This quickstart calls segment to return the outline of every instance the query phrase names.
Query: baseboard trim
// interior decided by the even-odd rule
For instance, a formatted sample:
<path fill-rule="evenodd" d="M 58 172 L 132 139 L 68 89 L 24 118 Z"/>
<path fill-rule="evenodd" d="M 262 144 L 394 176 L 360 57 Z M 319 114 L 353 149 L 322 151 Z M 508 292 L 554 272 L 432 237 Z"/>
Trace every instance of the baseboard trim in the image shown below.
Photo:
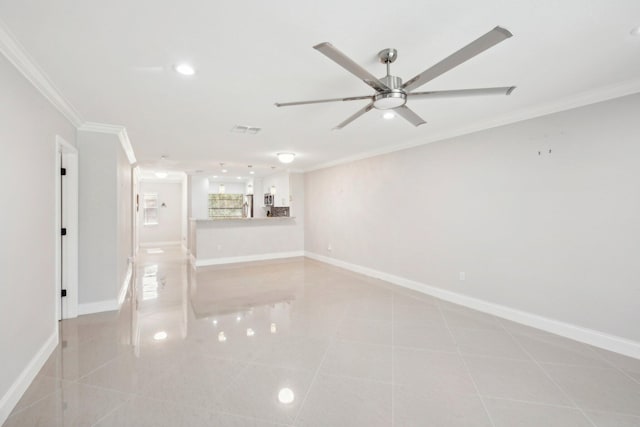
<path fill-rule="evenodd" d="M 78 314 L 81 315 L 92 314 L 109 311 L 114 311 L 120 308 L 119 300 L 114 299 L 110 300 L 99 301 L 90 303 L 82 303 L 78 305 Z"/>
<path fill-rule="evenodd" d="M 200 259 L 194 258 L 191 254 L 191 262 L 196 268 L 200 267 L 218 265 L 248 262 L 279 259 L 298 257 L 305 257 L 305 251 L 292 251 L 290 252 L 283 252 L 262 254 L 233 257 L 227 257 L 208 259 Z"/>
<path fill-rule="evenodd" d="M 170 241 L 150 242 L 140 243 L 139 246 L 141 248 L 151 248 L 163 246 L 181 246 L 182 242 L 179 240 L 175 241 Z"/>
<path fill-rule="evenodd" d="M 18 377 L 0 400 L 0 425 L 3 425 L 11 413 L 11 412 L 25 392 L 56 347 L 59 341 L 57 321 L 53 332 L 41 347 Z"/>
<path fill-rule="evenodd" d="M 476 298 L 453 292 L 394 275 L 311 252 L 305 251 L 306 257 L 371 277 L 376 278 L 450 302 L 477 310 L 538 329 L 634 358 L 640 359 L 640 342 L 633 341 L 625 338 L 545 317 Z"/>

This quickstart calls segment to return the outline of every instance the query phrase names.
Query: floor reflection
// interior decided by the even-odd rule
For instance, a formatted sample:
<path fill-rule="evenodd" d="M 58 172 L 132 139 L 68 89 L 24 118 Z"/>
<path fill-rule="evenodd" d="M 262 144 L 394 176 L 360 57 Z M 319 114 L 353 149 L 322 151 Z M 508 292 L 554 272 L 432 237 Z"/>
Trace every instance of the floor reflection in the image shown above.
<path fill-rule="evenodd" d="M 59 345 L 15 408 L 4 427 L 25 426 L 274 426 L 360 426 L 423 425 L 425 420 L 435 420 L 437 425 L 491 425 L 488 412 L 504 425 L 523 425 L 524 420 L 563 420 L 562 425 L 636 425 L 640 414 L 640 386 L 632 379 L 640 373 L 640 365 L 630 359 L 490 316 L 380 281 L 306 259 L 296 259 L 214 267 L 192 270 L 181 248 L 164 247 L 162 251 L 140 252 L 131 288 L 120 311 L 88 315 L 61 322 Z M 585 424 L 584 413 L 603 406 L 612 410 L 598 412 L 599 423 Z M 569 394 L 580 410 L 567 406 Z"/>

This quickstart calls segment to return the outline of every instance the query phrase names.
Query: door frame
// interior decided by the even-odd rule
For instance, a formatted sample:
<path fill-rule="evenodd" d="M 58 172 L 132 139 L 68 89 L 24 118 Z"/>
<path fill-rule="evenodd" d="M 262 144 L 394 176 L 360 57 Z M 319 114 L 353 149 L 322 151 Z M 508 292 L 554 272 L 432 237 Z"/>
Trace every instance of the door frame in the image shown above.
<path fill-rule="evenodd" d="M 55 186 L 55 270 L 55 308 L 56 321 L 63 319 L 75 318 L 78 314 L 78 192 L 79 173 L 78 164 L 78 149 L 56 134 L 55 143 L 55 161 L 54 178 Z M 61 227 L 67 228 L 67 234 L 64 238 L 64 246 L 62 246 Z M 67 295 L 61 304 L 61 289 L 67 289 Z M 61 169 L 63 165 L 66 170 L 66 176 L 61 180 Z"/>

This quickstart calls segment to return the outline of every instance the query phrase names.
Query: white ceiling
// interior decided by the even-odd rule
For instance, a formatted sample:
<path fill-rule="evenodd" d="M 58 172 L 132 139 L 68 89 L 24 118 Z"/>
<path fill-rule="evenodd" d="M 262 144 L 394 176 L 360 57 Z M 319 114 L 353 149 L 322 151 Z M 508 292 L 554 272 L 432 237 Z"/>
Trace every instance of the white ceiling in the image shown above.
<path fill-rule="evenodd" d="M 305 170 L 345 159 L 425 142 L 613 97 L 640 91 L 640 38 L 629 33 L 640 24 L 640 0 L 583 0 L 541 1 L 494 0 L 438 1 L 400 0 L 377 4 L 366 0 L 309 2 L 296 0 L 214 2 L 210 1 L 125 0 L 93 1 L 61 0 L 0 0 L 0 17 L 8 29 L 85 120 L 125 126 L 140 165 L 155 168 L 162 154 L 169 156 L 162 168 L 219 173 L 221 161 L 232 175 L 246 175 L 250 163 L 259 174 L 271 173 L 278 151 L 294 151 L 298 156 L 290 168 Z M 420 88 L 433 90 L 515 85 L 518 89 L 510 96 L 423 100 L 407 104 L 428 122 L 417 129 L 401 118 L 382 120 L 380 111 L 373 110 L 338 132 L 331 128 L 368 103 L 360 101 L 278 108 L 272 103 L 279 102 L 373 94 L 369 87 L 311 47 L 327 40 L 376 75 L 384 76 L 384 66 L 377 61 L 376 52 L 389 46 L 398 49 L 399 56 L 391 72 L 407 80 L 498 25 L 513 32 L 514 36 Z M 172 69 L 175 62 L 190 61 L 198 71 L 192 79 L 179 76 Z M 233 125 L 249 125 L 263 128 L 257 135 L 231 133 Z"/>

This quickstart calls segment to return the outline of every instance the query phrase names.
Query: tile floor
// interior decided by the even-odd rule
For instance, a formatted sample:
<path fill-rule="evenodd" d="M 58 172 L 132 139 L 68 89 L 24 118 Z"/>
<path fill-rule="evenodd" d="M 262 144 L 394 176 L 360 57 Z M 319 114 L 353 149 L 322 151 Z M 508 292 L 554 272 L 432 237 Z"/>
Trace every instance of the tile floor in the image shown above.
<path fill-rule="evenodd" d="M 164 248 L 164 252 L 141 254 L 133 287 L 122 311 L 86 316 L 60 323 L 61 342 L 4 426 L 297 426 L 339 427 L 344 426 L 464 426 L 607 427 L 640 426 L 640 362 L 445 302 L 304 258 L 191 270 L 179 249 Z"/>

